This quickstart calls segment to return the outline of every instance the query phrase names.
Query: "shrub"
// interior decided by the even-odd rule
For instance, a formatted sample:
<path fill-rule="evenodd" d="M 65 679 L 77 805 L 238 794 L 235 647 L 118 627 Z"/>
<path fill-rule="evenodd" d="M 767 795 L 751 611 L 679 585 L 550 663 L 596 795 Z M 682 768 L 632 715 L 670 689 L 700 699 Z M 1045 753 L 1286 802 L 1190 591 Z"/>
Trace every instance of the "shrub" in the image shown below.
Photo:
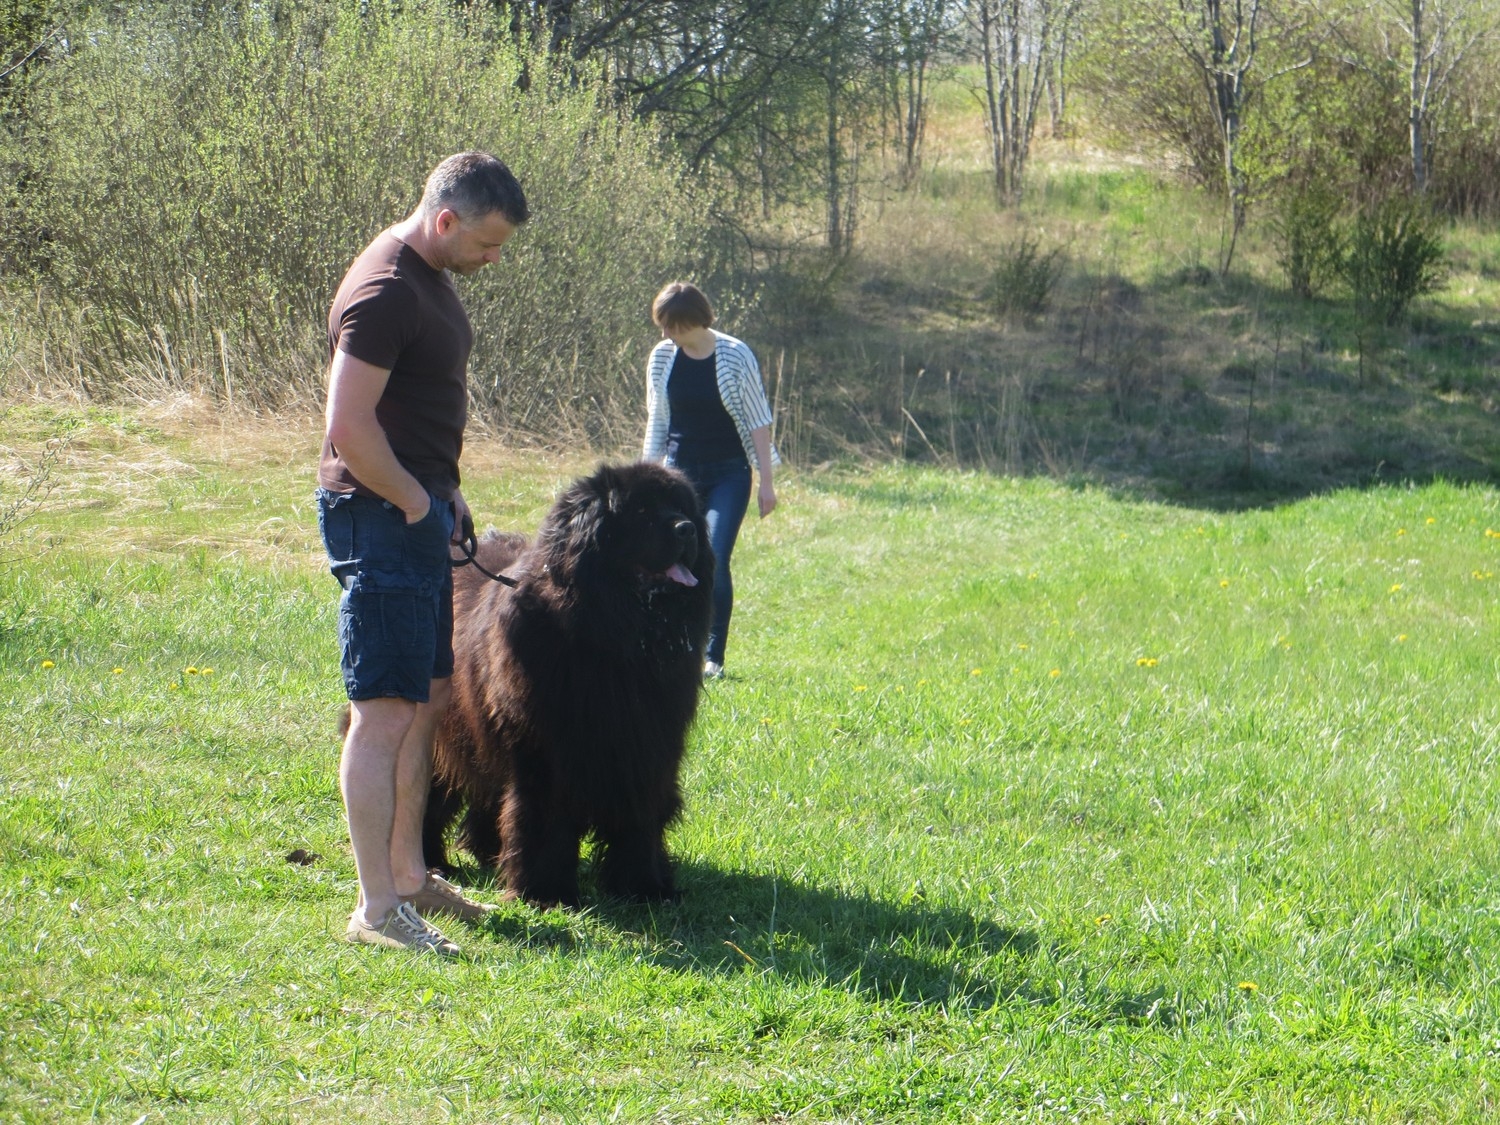
<path fill-rule="evenodd" d="M 0 481 L 0 566 L 14 561 L 7 553 L 17 529 L 43 505 L 56 483 L 55 473 L 72 437 L 72 426 L 68 426 L 60 436 L 47 442 L 29 466 L 24 461 L 10 469 Z"/>
<path fill-rule="evenodd" d="M 1332 191 L 1316 187 L 1299 187 L 1290 191 L 1279 201 L 1272 219 L 1272 227 L 1278 248 L 1278 263 L 1285 273 L 1290 287 L 1297 296 L 1307 299 L 1317 296 L 1338 279 L 1344 257 L 1344 238 L 1339 225 L 1340 201 Z"/>
<path fill-rule="evenodd" d="M 1413 298 L 1436 289 L 1442 278 L 1444 253 L 1436 219 L 1419 202 L 1401 197 L 1394 197 L 1362 211 L 1353 222 L 1341 272 L 1353 296 L 1356 311 L 1365 320 L 1391 327 L 1400 322 Z"/>
<path fill-rule="evenodd" d="M 268 406 L 319 390 L 326 361 L 326 311 L 333 290 L 350 260 L 376 232 L 410 212 L 429 168 L 450 152 L 473 148 L 495 152 L 525 184 L 535 218 L 507 247 L 500 264 L 460 283 L 477 335 L 470 373 L 476 405 L 496 423 L 541 432 L 600 435 L 612 416 L 636 421 L 640 409 L 637 371 L 651 342 L 648 302 L 661 283 L 698 260 L 706 206 L 647 129 L 617 114 L 586 81 L 546 81 L 546 61 L 524 58 L 444 4 L 408 5 L 401 10 L 342 0 L 288 12 L 246 6 L 195 25 L 146 14 L 89 35 L 87 48 L 50 70 L 34 104 L 39 142 L 27 152 L 33 185 L 7 238 L 24 229 L 51 231 L 43 286 L 49 331 L 66 332 L 91 369 L 75 376 L 94 394 L 117 393 L 137 377 L 203 387 Z M 517 83 L 528 63 L 532 83 Z"/>
<path fill-rule="evenodd" d="M 1061 249 L 1056 247 L 1044 252 L 1039 242 L 1024 235 L 1002 250 L 985 291 L 985 298 L 999 316 L 1015 315 L 1034 316 L 1044 311 L 1063 268 Z"/>

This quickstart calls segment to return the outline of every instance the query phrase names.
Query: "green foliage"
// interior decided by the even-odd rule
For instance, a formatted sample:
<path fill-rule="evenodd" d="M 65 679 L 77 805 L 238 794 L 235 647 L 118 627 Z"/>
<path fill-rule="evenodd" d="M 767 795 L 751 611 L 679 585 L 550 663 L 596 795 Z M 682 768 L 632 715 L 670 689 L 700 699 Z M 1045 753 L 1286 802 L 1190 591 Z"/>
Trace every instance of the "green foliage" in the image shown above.
<path fill-rule="evenodd" d="M 1352 294 L 1357 313 L 1366 321 L 1391 327 L 1400 322 L 1412 300 L 1437 288 L 1444 275 L 1444 252 L 1438 221 L 1422 203 L 1398 196 L 1361 211 L 1351 226 L 1342 272 Z"/>
<path fill-rule="evenodd" d="M 1474 48 L 1480 55 L 1449 111 L 1443 114 L 1440 148 L 1427 193 L 1444 213 L 1478 217 L 1500 216 L 1500 99 L 1500 34 L 1493 34 Z"/>
<path fill-rule="evenodd" d="M 101 31 L 87 50 L 51 69 L 34 105 L 40 141 L 26 149 L 33 185 L 3 236 L 49 231 L 41 330 L 74 342 L 75 382 L 93 395 L 118 394 L 134 383 L 211 389 L 222 398 L 273 405 L 321 386 L 327 302 L 348 262 L 376 232 L 410 212 L 430 167 L 449 152 L 481 147 L 506 159 L 526 186 L 536 220 L 508 246 L 500 264 L 461 284 L 479 338 L 470 372 L 477 402 L 495 421 L 538 432 L 557 430 L 580 401 L 604 405 L 600 418 L 639 408 L 632 372 L 649 341 L 646 306 L 659 283 L 700 260 L 706 200 L 659 151 L 655 136 L 601 103 L 590 82 L 548 81 L 546 60 L 522 56 L 442 4 L 393 9 L 352 3 L 306 7 L 291 15 L 252 8 L 184 27 L 144 14 Z M 526 68 L 532 76 L 528 93 L 517 88 Z"/>
<path fill-rule="evenodd" d="M 1064 264 L 1060 247 L 1043 250 L 1040 240 L 1024 234 L 1001 250 L 985 290 L 985 299 L 999 316 L 1038 316 L 1045 310 L 1053 290 L 1062 275 Z"/>
<path fill-rule="evenodd" d="M 1331 190 L 1316 185 L 1288 190 L 1277 202 L 1271 225 L 1278 244 L 1278 263 L 1285 273 L 1292 292 L 1305 299 L 1319 295 L 1330 284 L 1338 280 L 1344 257 L 1344 237 L 1338 225 L 1342 202 Z"/>
<path fill-rule="evenodd" d="M 1172 38 L 1172 22 L 1176 15 L 1155 0 L 1100 0 L 1074 69 L 1078 88 L 1088 97 L 1088 110 L 1095 124 L 1124 150 L 1146 147 L 1180 156 L 1195 182 L 1216 192 L 1223 187 L 1222 142 L 1211 109 L 1204 95 L 1203 77 Z"/>
<path fill-rule="evenodd" d="M 5 95 L 16 88 L 23 76 L 25 59 L 46 42 L 47 33 L 53 28 L 54 10 L 59 6 L 52 0 L 0 0 L 0 76 L 0 114 L 5 110 Z"/>

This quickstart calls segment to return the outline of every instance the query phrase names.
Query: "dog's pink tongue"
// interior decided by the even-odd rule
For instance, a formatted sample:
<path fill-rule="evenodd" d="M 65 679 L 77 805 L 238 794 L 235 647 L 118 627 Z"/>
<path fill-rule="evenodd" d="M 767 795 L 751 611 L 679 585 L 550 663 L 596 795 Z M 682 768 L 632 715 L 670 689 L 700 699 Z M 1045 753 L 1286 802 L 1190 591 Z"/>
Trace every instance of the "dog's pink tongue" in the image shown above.
<path fill-rule="evenodd" d="M 688 587 L 695 587 L 698 583 L 696 577 L 679 562 L 674 564 L 666 573 L 667 577 L 678 583 Z"/>

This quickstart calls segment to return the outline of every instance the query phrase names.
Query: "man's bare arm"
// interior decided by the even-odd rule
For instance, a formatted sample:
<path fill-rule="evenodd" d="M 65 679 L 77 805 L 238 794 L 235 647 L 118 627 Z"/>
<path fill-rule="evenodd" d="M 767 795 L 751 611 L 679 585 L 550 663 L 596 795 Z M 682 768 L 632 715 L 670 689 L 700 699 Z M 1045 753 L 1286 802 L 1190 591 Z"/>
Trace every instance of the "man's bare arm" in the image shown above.
<path fill-rule="evenodd" d="M 351 472 L 360 482 L 403 511 L 409 524 L 418 522 L 427 514 L 431 500 L 425 488 L 399 463 L 376 416 L 376 409 L 391 373 L 340 351 L 336 351 L 331 365 L 325 421 L 326 434 Z"/>

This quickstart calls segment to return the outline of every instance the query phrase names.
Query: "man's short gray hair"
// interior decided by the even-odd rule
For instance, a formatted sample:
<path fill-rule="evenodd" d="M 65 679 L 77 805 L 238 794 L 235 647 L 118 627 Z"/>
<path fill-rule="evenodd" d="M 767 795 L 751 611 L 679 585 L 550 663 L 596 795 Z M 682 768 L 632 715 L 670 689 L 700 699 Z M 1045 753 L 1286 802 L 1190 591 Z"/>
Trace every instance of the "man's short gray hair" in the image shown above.
<path fill-rule="evenodd" d="M 503 162 L 488 154 L 480 152 L 464 152 L 446 158 L 429 174 L 419 208 L 424 216 L 432 217 L 445 208 L 453 211 L 466 220 L 474 220 L 498 211 L 512 225 L 519 226 L 529 219 L 529 208 L 521 185 Z"/>

